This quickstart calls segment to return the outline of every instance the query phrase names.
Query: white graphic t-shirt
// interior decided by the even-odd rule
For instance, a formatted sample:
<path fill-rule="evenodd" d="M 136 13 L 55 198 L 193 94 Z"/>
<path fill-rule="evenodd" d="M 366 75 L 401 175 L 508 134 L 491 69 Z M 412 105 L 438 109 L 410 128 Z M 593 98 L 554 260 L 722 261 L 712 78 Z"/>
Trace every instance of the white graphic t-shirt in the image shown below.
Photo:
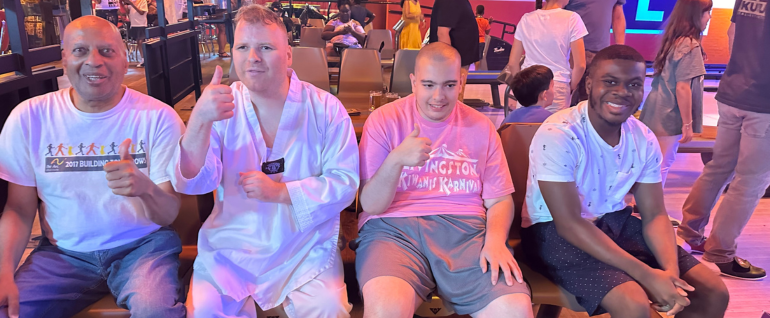
<path fill-rule="evenodd" d="M 605 214 L 621 210 L 627 205 L 623 199 L 635 183 L 661 183 L 660 161 L 662 156 L 656 137 L 649 128 L 634 117 L 630 117 L 622 124 L 620 142 L 613 147 L 606 143 L 593 128 L 588 115 L 588 104 L 584 101 L 576 106 L 557 112 L 546 120 L 536 133 L 530 146 L 530 162 L 526 197 L 522 217 L 522 227 L 528 227 L 536 223 L 553 221 L 552 216 L 539 188 L 538 181 L 559 182 L 575 182 L 582 205 L 582 217 L 591 220 L 599 218 Z"/>
<path fill-rule="evenodd" d="M 68 250 L 84 252 L 113 248 L 136 240 L 157 230 L 159 226 L 148 219 L 140 199 L 112 194 L 103 167 L 107 162 L 120 160 L 119 145 L 128 137 L 133 141 L 129 150 L 138 168 L 157 184 L 169 181 L 166 168 L 184 128 L 183 123 L 173 108 L 155 99 L 127 88 L 122 99 L 112 110 L 100 113 L 86 113 L 79 110 L 72 103 L 69 88 L 54 92 L 26 100 L 13 109 L 0 134 L 0 178 L 15 184 L 36 188 L 43 203 L 40 210 L 41 224 L 46 235 L 53 244 Z"/>

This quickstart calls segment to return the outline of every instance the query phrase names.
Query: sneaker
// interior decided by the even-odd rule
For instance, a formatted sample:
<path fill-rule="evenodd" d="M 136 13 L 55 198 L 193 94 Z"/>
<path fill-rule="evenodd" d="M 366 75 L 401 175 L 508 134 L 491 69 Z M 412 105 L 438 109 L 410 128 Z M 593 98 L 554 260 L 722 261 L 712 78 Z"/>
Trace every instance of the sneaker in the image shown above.
<path fill-rule="evenodd" d="M 144 62 L 142 62 L 136 65 L 137 68 L 140 68 L 144 67 Z"/>
<path fill-rule="evenodd" d="M 722 275 L 739 279 L 748 280 L 759 280 L 766 277 L 766 272 L 764 269 L 754 266 L 748 261 L 738 257 L 735 257 L 731 262 L 721 263 L 715 263 L 720 270 Z"/>
<path fill-rule="evenodd" d="M 701 255 L 705 253 L 705 249 L 706 239 L 705 237 L 701 244 L 695 245 L 688 242 L 684 243 L 688 246 L 684 249 L 686 250 L 691 254 L 699 254 Z"/>

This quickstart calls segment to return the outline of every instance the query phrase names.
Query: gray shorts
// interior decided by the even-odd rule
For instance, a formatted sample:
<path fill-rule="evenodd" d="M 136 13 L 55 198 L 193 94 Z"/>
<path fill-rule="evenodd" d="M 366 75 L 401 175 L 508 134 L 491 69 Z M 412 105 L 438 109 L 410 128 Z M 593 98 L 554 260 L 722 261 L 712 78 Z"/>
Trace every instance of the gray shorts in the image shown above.
<path fill-rule="evenodd" d="M 491 285 L 491 271 L 483 272 L 479 265 L 480 253 L 484 243 L 486 228 L 486 219 L 482 216 L 450 215 L 434 215 L 418 217 L 388 217 L 368 220 L 359 232 L 359 238 L 351 242 L 350 246 L 356 253 L 356 264 L 357 278 L 361 289 L 371 279 L 382 276 L 392 276 L 400 278 L 409 283 L 423 300 L 427 300 L 434 289 L 447 306 L 451 306 L 457 313 L 462 315 L 477 312 L 499 297 L 510 294 L 522 293 L 532 296 L 526 284 L 515 283 L 512 287 L 505 284 L 504 275 L 500 273 L 497 285 Z"/>

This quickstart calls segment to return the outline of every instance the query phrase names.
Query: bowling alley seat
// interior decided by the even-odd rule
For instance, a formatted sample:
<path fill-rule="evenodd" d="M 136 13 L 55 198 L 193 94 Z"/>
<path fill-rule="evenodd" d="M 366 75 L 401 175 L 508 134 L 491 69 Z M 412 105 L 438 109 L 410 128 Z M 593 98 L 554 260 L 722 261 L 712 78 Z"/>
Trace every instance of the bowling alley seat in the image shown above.
<path fill-rule="evenodd" d="M 525 199 L 528 178 L 529 156 L 529 148 L 535 133 L 541 124 L 537 123 L 508 123 L 498 129 L 515 189 L 513 195 L 515 211 L 515 217 L 509 233 L 509 244 L 514 250 L 515 257 L 532 292 L 532 302 L 541 306 L 536 314 L 537 318 L 558 317 L 562 308 L 567 308 L 576 312 L 582 312 L 586 311 L 578 304 L 574 296 L 541 274 L 530 267 L 522 248 L 520 232 L 521 228 L 521 214 Z"/>
<path fill-rule="evenodd" d="M 509 123 L 502 126 L 498 131 L 500 135 L 513 183 L 516 190 L 513 194 L 515 213 L 514 220 L 509 233 L 509 245 L 513 248 L 515 258 L 532 293 L 532 304 L 540 305 L 539 310 L 535 313 L 537 318 L 558 318 L 563 307 L 580 313 L 585 311 L 577 302 L 575 297 L 529 266 L 521 245 L 521 213 L 525 198 L 529 161 L 529 147 L 535 133 L 541 125 L 537 123 Z M 423 317 L 441 317 L 453 314 L 438 296 L 433 296 L 430 302 L 423 303 L 416 311 L 416 316 Z"/>
<path fill-rule="evenodd" d="M 184 300 L 188 290 L 193 268 L 193 263 L 197 254 L 197 242 L 198 232 L 201 226 L 201 221 L 198 201 L 200 196 L 195 196 L 181 195 L 181 204 L 179 213 L 176 219 L 171 226 L 179 235 L 183 246 L 180 256 L 179 276 L 182 290 L 182 300 Z M 114 318 L 131 317 L 128 311 L 117 306 L 112 295 L 108 295 L 85 309 L 72 318 L 100 318 L 105 317 Z M 208 209 L 209 214 L 211 210 L 211 207 L 199 207 L 204 209 Z"/>

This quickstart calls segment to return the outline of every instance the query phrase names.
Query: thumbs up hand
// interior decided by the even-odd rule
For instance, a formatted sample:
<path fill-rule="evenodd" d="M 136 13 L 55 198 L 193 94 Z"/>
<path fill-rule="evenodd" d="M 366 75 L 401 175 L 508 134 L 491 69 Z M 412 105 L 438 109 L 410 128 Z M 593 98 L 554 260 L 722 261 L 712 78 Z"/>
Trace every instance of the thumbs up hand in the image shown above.
<path fill-rule="evenodd" d="M 403 140 L 399 146 L 394 149 L 392 153 L 396 155 L 397 162 L 401 165 L 411 167 L 420 166 L 420 167 L 425 165 L 426 161 L 430 159 L 431 146 L 432 142 L 429 138 L 419 137 L 420 131 L 419 125 L 415 123 L 413 131 Z"/>
<path fill-rule="evenodd" d="M 149 192 L 153 183 L 149 177 L 140 171 L 136 165 L 133 158 L 129 152 L 132 141 L 129 137 L 120 144 L 119 149 L 120 160 L 107 163 L 103 168 L 106 173 L 106 178 L 108 181 L 108 186 L 114 194 L 130 197 L 137 197 Z"/>
<path fill-rule="evenodd" d="M 191 121 L 195 120 L 204 124 L 209 124 L 214 122 L 231 118 L 234 114 L 234 98 L 231 87 L 221 84 L 223 73 L 221 66 L 216 66 L 216 68 L 211 82 L 203 91 L 201 97 L 196 103 L 191 116 Z"/>

